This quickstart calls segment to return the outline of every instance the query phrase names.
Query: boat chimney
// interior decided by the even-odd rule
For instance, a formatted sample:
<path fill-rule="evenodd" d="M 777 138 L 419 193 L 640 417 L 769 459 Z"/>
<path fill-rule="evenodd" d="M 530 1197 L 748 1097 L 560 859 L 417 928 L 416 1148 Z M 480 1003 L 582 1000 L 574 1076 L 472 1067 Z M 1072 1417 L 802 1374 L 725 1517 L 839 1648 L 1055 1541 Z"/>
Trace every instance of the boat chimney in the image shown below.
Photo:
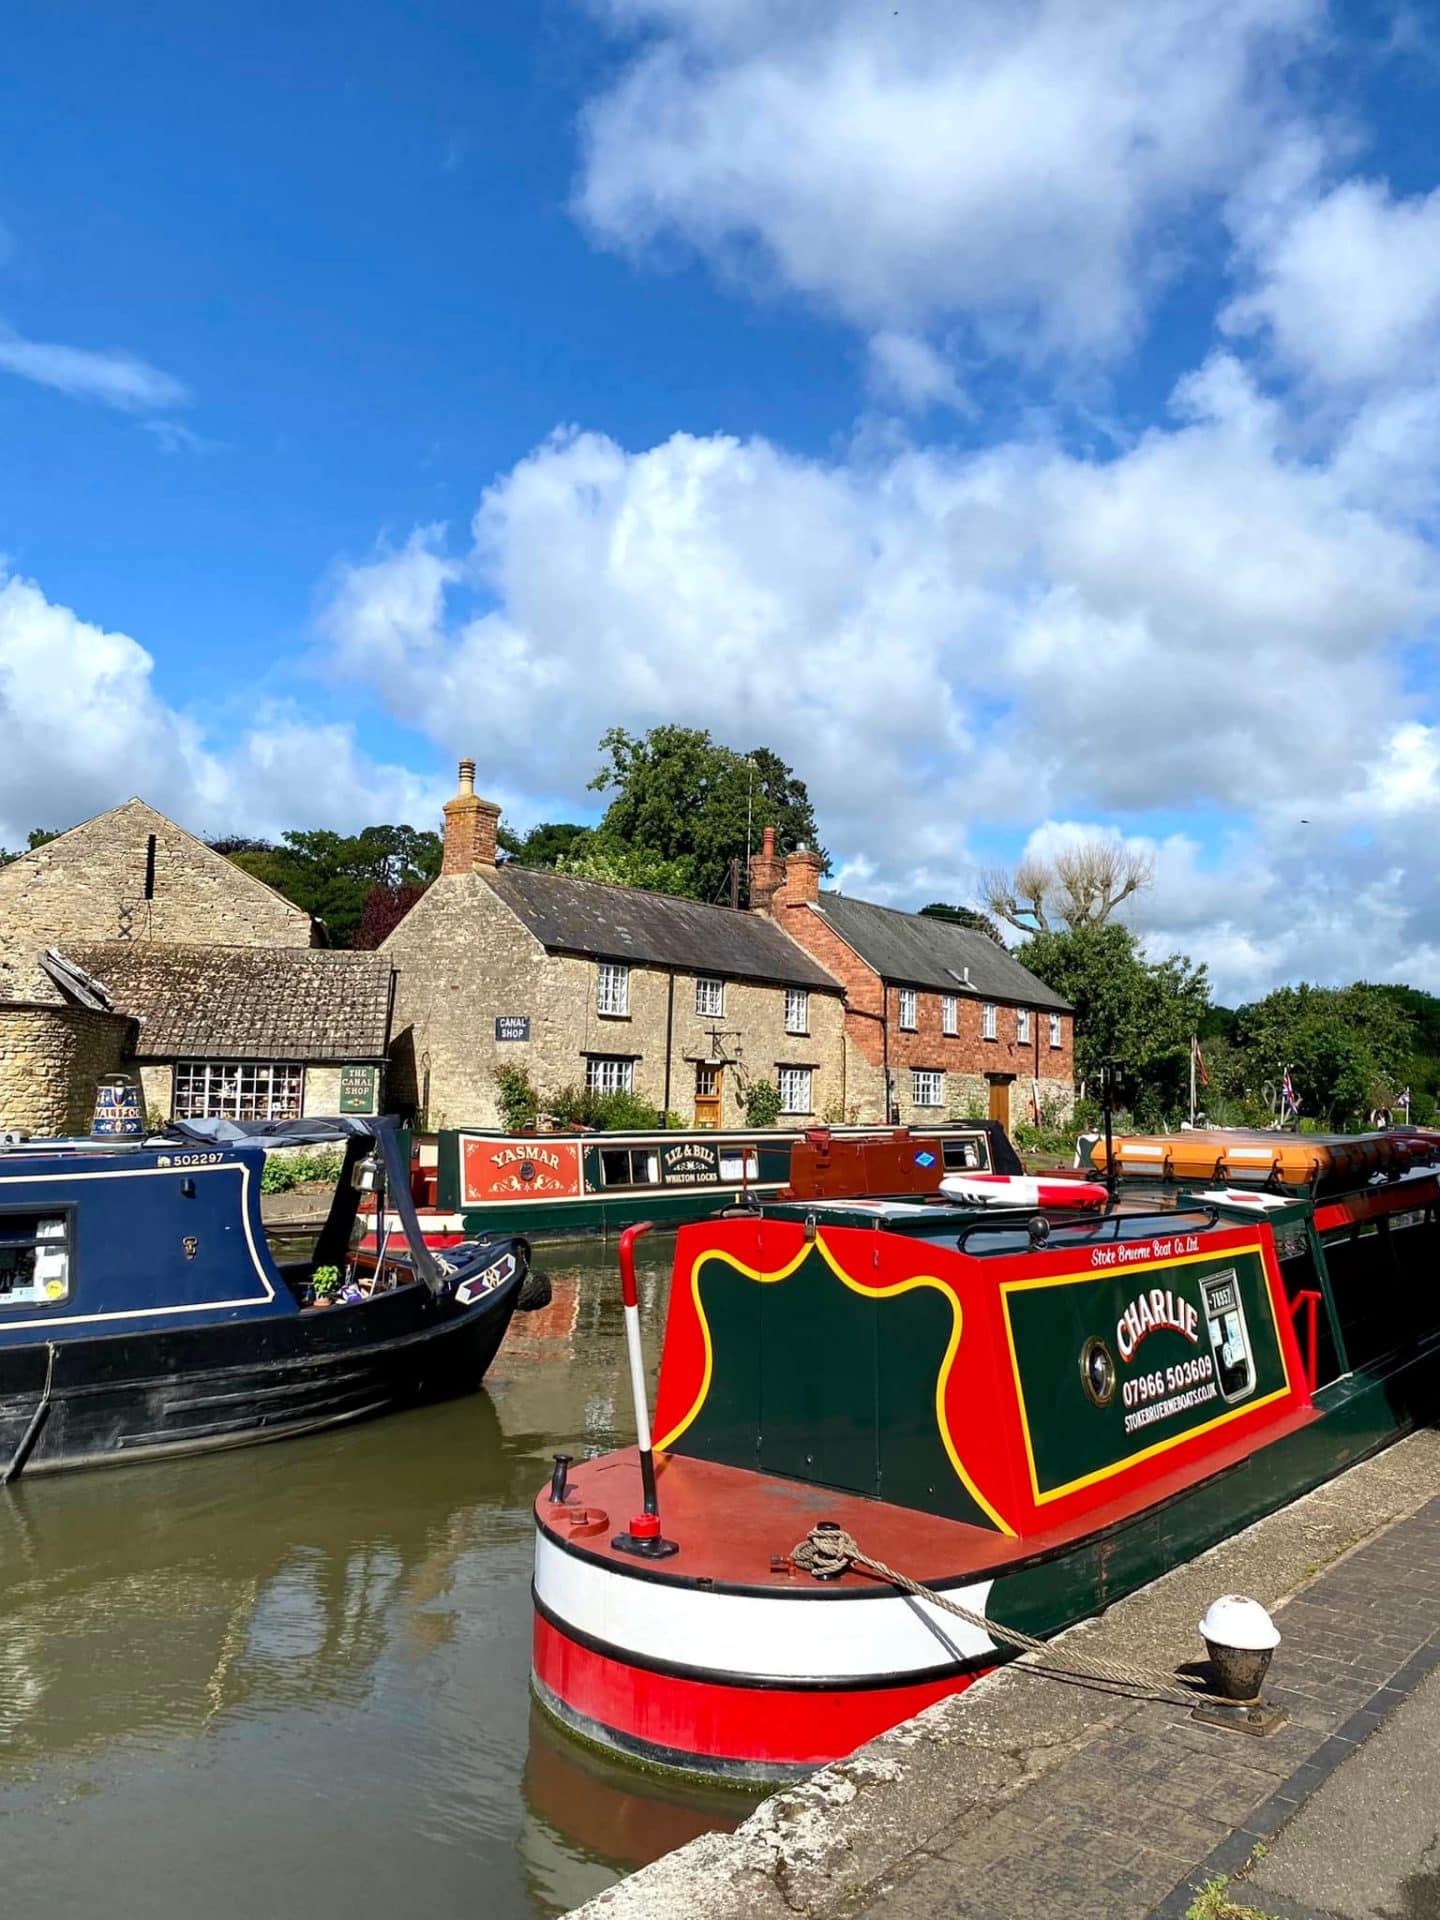
<path fill-rule="evenodd" d="M 761 851 L 750 858 L 749 903 L 752 910 L 766 913 L 770 911 L 775 895 L 785 883 L 786 863 L 776 850 L 774 826 L 766 826 L 763 830 Z"/>
<path fill-rule="evenodd" d="M 494 803 L 479 797 L 475 791 L 476 761 L 469 757 L 460 759 L 458 792 L 444 807 L 444 840 L 442 876 L 475 871 L 492 871 L 496 868 L 497 835 L 501 809 Z"/>

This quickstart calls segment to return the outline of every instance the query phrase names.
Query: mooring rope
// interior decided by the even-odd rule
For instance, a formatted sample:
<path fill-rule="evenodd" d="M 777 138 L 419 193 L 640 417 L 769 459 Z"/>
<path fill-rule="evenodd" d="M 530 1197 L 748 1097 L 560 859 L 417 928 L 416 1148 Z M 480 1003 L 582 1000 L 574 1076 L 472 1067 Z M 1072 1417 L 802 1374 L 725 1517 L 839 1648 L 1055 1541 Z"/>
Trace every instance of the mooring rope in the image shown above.
<path fill-rule="evenodd" d="M 1041 1657 L 1026 1669 L 1057 1677 L 1096 1683 L 1189 1708 L 1218 1698 L 1202 1690 L 1189 1691 L 1176 1686 L 1174 1678 L 1083 1653 L 1035 1637 L 964 1606 L 867 1554 L 849 1533 L 834 1525 L 817 1526 L 789 1553 L 791 1563 L 819 1578 L 835 1578 L 853 1565 L 867 1569 L 902 1590 L 987 1633 L 995 1642 Z"/>

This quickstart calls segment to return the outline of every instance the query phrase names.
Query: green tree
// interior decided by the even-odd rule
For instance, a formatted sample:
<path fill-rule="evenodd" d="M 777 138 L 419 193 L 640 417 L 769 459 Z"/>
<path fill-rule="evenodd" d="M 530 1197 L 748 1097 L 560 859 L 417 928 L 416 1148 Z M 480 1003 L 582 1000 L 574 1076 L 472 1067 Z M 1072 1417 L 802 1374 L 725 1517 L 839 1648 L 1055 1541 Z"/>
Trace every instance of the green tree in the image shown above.
<path fill-rule="evenodd" d="M 61 830 L 39 829 L 31 829 L 28 835 L 26 848 L 21 851 L 32 851 L 60 837 Z M 0 865 L 6 864 L 21 857 L 21 853 L 0 849 Z"/>
<path fill-rule="evenodd" d="M 561 857 L 577 852 L 594 837 L 592 828 L 573 823 L 540 823 L 521 836 L 501 824 L 498 835 L 499 846 L 518 864 L 533 868 L 554 868 Z"/>
<path fill-rule="evenodd" d="M 1319 1119 L 1326 1127 L 1363 1125 L 1372 1108 L 1393 1106 L 1417 1046 L 1416 1022 L 1390 988 L 1359 983 L 1339 989 L 1306 985 L 1279 988 L 1254 1004 L 1237 1009 L 1237 1038 L 1244 1051 L 1252 1094 L 1267 1085 L 1277 1089 L 1288 1066 L 1303 1118 Z"/>
<path fill-rule="evenodd" d="M 601 739 L 600 750 L 609 760 L 590 784 L 593 789 L 613 794 L 597 832 L 602 837 L 675 863 L 685 893 L 705 901 L 728 898 L 732 860 L 743 861 L 748 843 L 755 846 L 765 825 L 774 827 L 781 846 L 817 845 L 816 823 L 805 785 L 770 749 L 756 748 L 747 755 L 715 742 L 705 730 L 666 724 L 638 737 L 613 727 Z"/>
<path fill-rule="evenodd" d="M 931 902 L 919 910 L 920 915 L 945 921 L 972 930 L 983 933 L 1000 944 L 1000 933 L 995 920 L 988 914 L 970 907 L 941 902 Z"/>
<path fill-rule="evenodd" d="M 691 868 L 688 861 L 667 859 L 644 847 L 635 847 L 602 833 L 589 835 L 584 843 L 575 842 L 576 851 L 555 858 L 554 869 L 559 872 L 610 884 L 649 889 L 658 892 L 684 895 L 688 892 Z"/>
<path fill-rule="evenodd" d="M 229 855 L 237 864 L 324 922 L 331 944 L 348 947 L 355 942 L 371 892 L 377 888 L 394 897 L 429 884 L 439 874 L 443 850 L 440 835 L 406 826 L 374 825 L 348 837 L 329 830 L 291 830 L 282 835 L 280 844 L 249 842 Z M 220 841 L 219 850 L 235 843 Z"/>
<path fill-rule="evenodd" d="M 1098 925 L 1035 934 L 1017 950 L 1016 957 L 1038 977 L 1069 1000 L 1075 1008 L 1075 1069 L 1083 1090 L 1093 1086 L 1100 1063 L 1111 1059 L 1123 1067 L 1131 1101 L 1142 1124 L 1154 1124 L 1165 1115 L 1182 1111 L 1188 1103 L 1189 1046 L 1209 1003 L 1207 969 L 1178 954 L 1157 962 L 1147 961 L 1132 930 L 1113 920 Z"/>

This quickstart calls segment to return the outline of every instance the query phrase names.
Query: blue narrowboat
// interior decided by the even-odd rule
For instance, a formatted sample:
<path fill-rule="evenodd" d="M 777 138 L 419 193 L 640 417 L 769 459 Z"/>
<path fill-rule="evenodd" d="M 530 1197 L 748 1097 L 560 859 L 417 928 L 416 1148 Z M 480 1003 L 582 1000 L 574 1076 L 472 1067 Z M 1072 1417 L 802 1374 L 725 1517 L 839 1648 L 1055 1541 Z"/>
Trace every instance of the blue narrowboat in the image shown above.
<path fill-rule="evenodd" d="M 143 1138 L 31 1141 L 0 1145 L 0 1477 L 206 1451 L 288 1436 L 475 1389 L 501 1344 L 527 1276 L 528 1248 L 524 1240 L 499 1237 L 428 1249 L 416 1221 L 403 1142 L 391 1120 L 338 1118 L 289 1122 L 189 1121 Z M 325 1226 L 305 1260 L 279 1263 L 267 1245 L 259 1206 L 266 1150 L 322 1142 L 344 1146 L 342 1169 Z M 372 1254 L 360 1256 L 362 1198 L 379 1197 L 396 1226 Z"/>

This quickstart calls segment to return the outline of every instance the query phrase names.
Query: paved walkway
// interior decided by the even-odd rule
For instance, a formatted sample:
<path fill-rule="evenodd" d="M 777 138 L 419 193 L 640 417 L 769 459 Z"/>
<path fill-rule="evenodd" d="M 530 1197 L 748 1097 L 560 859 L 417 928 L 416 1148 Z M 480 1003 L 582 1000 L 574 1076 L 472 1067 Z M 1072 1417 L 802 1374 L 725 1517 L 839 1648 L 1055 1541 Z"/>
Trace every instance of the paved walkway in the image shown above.
<path fill-rule="evenodd" d="M 1278 1920 L 1440 1920 L 1436 1877 L 1440 1807 L 1440 1502 L 1440 1434 L 1427 1430 L 1075 1630 L 1089 1648 L 1148 1667 L 1171 1666 L 1199 1653 L 1194 1621 L 1213 1594 L 1238 1587 L 1275 1606 L 1283 1638 L 1266 1695 L 1288 1707 L 1290 1722 L 1264 1739 L 1199 1726 L 1180 1709 L 1129 1700 L 1008 1670 L 762 1806 L 733 1837 L 708 1836 L 601 1896 L 582 1912 L 615 1920 L 772 1920 L 799 1914 L 822 1920 L 1076 1920 L 1183 1920 L 1205 1884 L 1225 1880 L 1224 1897 Z"/>

